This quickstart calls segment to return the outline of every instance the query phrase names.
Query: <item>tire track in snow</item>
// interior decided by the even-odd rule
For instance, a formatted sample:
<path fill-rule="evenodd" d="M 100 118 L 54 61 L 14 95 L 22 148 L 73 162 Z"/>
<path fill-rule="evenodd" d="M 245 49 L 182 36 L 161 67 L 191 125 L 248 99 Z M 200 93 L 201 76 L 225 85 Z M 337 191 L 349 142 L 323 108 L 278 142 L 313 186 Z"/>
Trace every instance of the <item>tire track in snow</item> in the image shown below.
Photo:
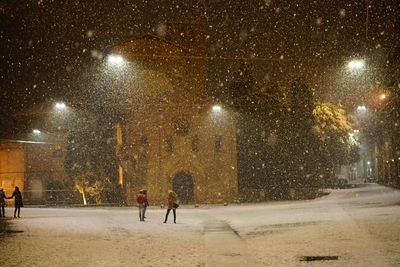
<path fill-rule="evenodd" d="M 216 219 L 212 220 L 204 221 L 204 226 L 205 246 L 207 254 L 207 266 L 227 266 L 231 267 L 236 266 L 263 266 L 253 258 L 251 258 L 247 252 L 247 245 L 241 238 L 237 231 L 232 228 L 228 222 Z"/>

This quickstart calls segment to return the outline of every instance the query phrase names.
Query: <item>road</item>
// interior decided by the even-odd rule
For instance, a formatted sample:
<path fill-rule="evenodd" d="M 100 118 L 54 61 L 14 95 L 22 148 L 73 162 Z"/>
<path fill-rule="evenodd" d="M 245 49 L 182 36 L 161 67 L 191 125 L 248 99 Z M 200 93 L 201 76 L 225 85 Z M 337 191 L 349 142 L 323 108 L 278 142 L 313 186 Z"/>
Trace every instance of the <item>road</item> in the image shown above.
<path fill-rule="evenodd" d="M 136 208 L 24 208 L 20 219 L 6 218 L 10 226 L 8 232 L 2 234 L 0 240 L 0 262 L 10 266 L 231 266 L 400 266 L 400 191 L 376 185 L 369 185 L 364 187 L 332 191 L 329 195 L 310 201 L 292 201 L 222 206 L 210 205 L 197 208 L 189 207 L 180 207 L 177 212 L 178 216 L 177 224 L 173 224 L 171 213 L 168 224 L 163 223 L 165 210 L 155 207 L 148 210 L 146 222 L 140 222 Z M 12 209 L 7 209 L 6 213 L 11 215 Z"/>

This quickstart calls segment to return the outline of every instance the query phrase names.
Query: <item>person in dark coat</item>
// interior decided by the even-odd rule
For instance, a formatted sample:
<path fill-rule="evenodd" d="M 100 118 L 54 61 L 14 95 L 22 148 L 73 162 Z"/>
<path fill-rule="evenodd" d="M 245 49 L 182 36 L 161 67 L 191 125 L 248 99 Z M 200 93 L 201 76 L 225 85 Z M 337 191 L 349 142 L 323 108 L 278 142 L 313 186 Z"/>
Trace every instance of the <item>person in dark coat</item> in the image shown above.
<path fill-rule="evenodd" d="M 23 207 L 22 195 L 18 187 L 16 185 L 15 190 L 11 196 L 6 198 L 9 199 L 13 199 L 11 198 L 15 197 L 15 202 L 14 219 L 18 213 L 18 218 L 20 218 L 20 208 Z"/>
<path fill-rule="evenodd" d="M 145 189 L 144 188 L 143 193 L 145 196 L 145 201 L 144 205 L 145 203 L 144 207 L 143 216 L 144 220 L 146 218 L 145 214 L 146 214 L 147 207 L 149 206 L 148 199 L 147 190 Z"/>
<path fill-rule="evenodd" d="M 0 217 L 6 217 L 5 214 L 5 209 L 6 201 L 5 203 L 6 196 L 2 188 L 0 188 Z"/>
<path fill-rule="evenodd" d="M 137 201 L 139 209 L 139 215 L 140 221 L 144 221 L 144 217 L 145 205 L 146 201 L 147 203 L 146 196 L 144 193 L 144 190 L 140 190 L 138 195 L 137 197 Z"/>
<path fill-rule="evenodd" d="M 177 195 L 174 191 L 170 190 L 168 194 L 168 203 L 167 212 L 166 214 L 164 223 L 166 223 L 167 222 L 170 211 L 173 210 L 174 219 L 174 223 L 176 223 L 176 210 L 178 207 L 179 206 L 177 202 Z"/>

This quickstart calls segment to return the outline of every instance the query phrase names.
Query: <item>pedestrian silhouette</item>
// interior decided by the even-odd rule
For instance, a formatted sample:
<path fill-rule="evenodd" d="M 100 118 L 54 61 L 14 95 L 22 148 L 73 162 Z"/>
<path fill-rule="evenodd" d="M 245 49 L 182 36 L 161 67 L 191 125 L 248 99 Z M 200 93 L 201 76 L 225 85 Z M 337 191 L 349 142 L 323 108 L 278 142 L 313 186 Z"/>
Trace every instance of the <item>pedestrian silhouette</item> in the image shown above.
<path fill-rule="evenodd" d="M 15 197 L 15 203 L 14 218 L 17 217 L 16 215 L 18 215 L 18 218 L 20 218 L 20 208 L 23 207 L 22 195 L 18 187 L 16 185 L 15 190 L 11 196 L 6 198 L 9 199 L 13 199 L 11 198 Z"/>
<path fill-rule="evenodd" d="M 6 201 L 5 203 L 6 196 L 2 188 L 0 188 L 0 217 L 6 217 L 5 214 L 5 209 Z"/>
<path fill-rule="evenodd" d="M 177 194 L 173 191 L 171 189 L 168 194 L 168 203 L 167 212 L 166 214 L 164 223 L 166 223 L 168 219 L 169 214 L 172 208 L 173 212 L 174 218 L 174 223 L 176 223 L 176 210 L 179 206 L 177 198 Z"/>
<path fill-rule="evenodd" d="M 146 218 L 145 214 L 146 214 L 147 207 L 149 206 L 148 200 L 147 189 L 143 189 L 143 193 L 145 196 L 145 200 L 144 207 L 143 216 L 144 220 Z"/>

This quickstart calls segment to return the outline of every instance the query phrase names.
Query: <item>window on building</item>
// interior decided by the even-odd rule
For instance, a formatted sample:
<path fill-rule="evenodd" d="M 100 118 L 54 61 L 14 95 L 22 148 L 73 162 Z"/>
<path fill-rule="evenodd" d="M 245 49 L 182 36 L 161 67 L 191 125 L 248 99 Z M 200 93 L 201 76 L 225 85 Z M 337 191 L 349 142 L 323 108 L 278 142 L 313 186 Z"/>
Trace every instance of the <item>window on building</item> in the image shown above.
<path fill-rule="evenodd" d="M 199 138 L 196 134 L 195 136 L 192 136 L 191 144 L 192 146 L 192 152 L 198 152 L 199 150 Z"/>
<path fill-rule="evenodd" d="M 184 118 L 181 118 L 174 120 L 173 124 L 175 129 L 176 134 L 180 136 L 185 136 L 189 133 L 190 129 L 190 125 L 188 120 Z"/>
<path fill-rule="evenodd" d="M 147 145 L 148 144 L 148 140 L 146 136 L 142 135 L 139 140 L 139 144 L 142 145 Z"/>
<path fill-rule="evenodd" d="M 167 136 L 165 142 L 166 140 L 166 152 L 173 152 L 173 140 L 172 136 Z"/>
<path fill-rule="evenodd" d="M 215 151 L 217 152 L 221 152 L 222 150 L 222 135 L 216 135 L 215 138 Z"/>

